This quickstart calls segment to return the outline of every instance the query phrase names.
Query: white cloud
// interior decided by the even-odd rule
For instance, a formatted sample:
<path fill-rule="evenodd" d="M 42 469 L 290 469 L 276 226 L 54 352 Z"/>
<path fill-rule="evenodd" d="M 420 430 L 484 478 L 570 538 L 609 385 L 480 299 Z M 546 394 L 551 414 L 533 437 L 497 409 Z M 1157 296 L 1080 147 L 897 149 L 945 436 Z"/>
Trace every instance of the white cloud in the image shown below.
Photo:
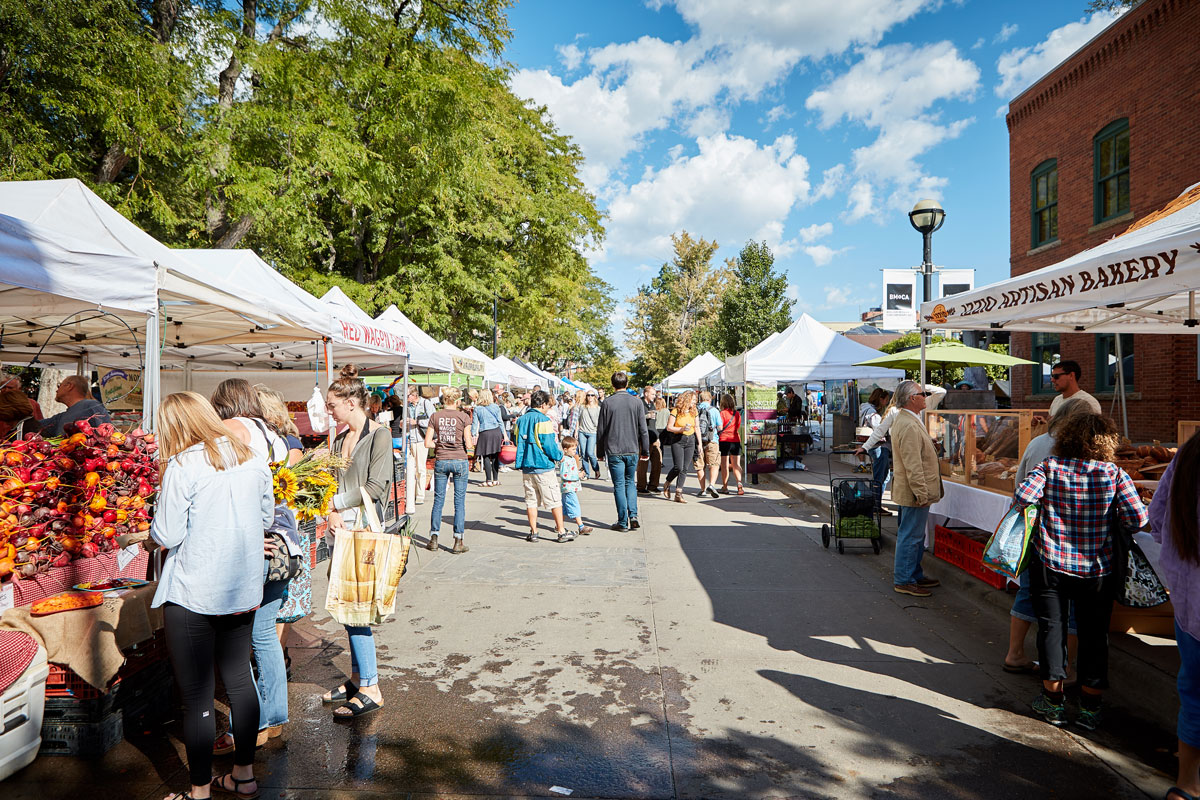
<path fill-rule="evenodd" d="M 846 286 L 841 287 L 831 286 L 825 286 L 825 307 L 835 307 L 845 305 L 851 301 L 851 294 L 854 287 Z"/>
<path fill-rule="evenodd" d="M 979 37 L 971 47 L 970 50 L 979 50 L 985 45 L 986 41 L 985 37 Z"/>
<path fill-rule="evenodd" d="M 810 256 L 817 267 L 821 267 L 830 263 L 836 256 L 848 251 L 849 247 L 838 249 L 834 249 L 822 244 L 804 247 L 804 252 Z"/>
<path fill-rule="evenodd" d="M 670 233 L 685 230 L 725 244 L 738 245 L 749 230 L 775 246 L 782 233 L 784 222 L 793 208 L 810 200 L 807 159 L 795 152 L 796 141 L 790 136 L 781 136 L 767 146 L 743 137 L 719 134 L 697 140 L 699 152 L 690 156 L 680 155 L 660 171 L 649 167 L 639 181 L 610 199 L 607 247 L 613 252 L 657 258 L 670 255 Z"/>
<path fill-rule="evenodd" d="M 795 300 L 799 300 L 799 290 L 797 285 L 793 283 L 789 283 L 785 290 L 785 295 L 788 299 Z"/>
<path fill-rule="evenodd" d="M 831 235 L 833 231 L 833 224 L 830 222 L 819 224 L 813 224 L 801 229 L 799 232 L 800 239 L 806 243 L 810 243 L 827 236 Z"/>
<path fill-rule="evenodd" d="M 996 63 L 1001 80 L 995 88 L 995 95 L 1007 99 L 1015 97 L 1050 71 L 1115 20 L 1124 10 L 1114 12 L 1102 11 L 1051 31 L 1045 40 L 1034 46 L 1014 49 L 1002 54 Z"/>
<path fill-rule="evenodd" d="M 874 197 L 874 193 L 871 183 L 865 180 L 860 180 L 853 185 L 849 191 L 848 208 L 845 217 L 847 221 L 854 222 L 877 213 Z"/>
<path fill-rule="evenodd" d="M 1007 23 L 1002 26 L 1000 30 L 993 39 L 993 44 L 999 44 L 1005 42 L 1013 36 L 1018 31 L 1019 27 L 1016 23 L 1010 24 Z"/>
<path fill-rule="evenodd" d="M 777 105 L 768 110 L 765 116 L 767 124 L 773 124 L 783 119 L 791 119 L 794 115 L 785 105 Z"/>
<path fill-rule="evenodd" d="M 555 49 L 558 53 L 565 68 L 570 72 L 577 70 L 582 65 L 584 58 L 584 51 L 573 42 L 566 45 L 558 45 Z"/>

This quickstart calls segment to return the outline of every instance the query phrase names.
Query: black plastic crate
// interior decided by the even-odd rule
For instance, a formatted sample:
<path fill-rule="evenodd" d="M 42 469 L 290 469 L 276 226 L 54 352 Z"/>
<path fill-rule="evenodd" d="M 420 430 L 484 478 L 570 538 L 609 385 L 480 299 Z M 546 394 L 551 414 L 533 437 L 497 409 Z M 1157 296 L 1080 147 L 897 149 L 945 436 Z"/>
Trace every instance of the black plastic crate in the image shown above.
<path fill-rule="evenodd" d="M 132 675 L 114 684 L 109 691 L 97 698 L 82 699 L 74 697 L 46 696 L 43 721 L 47 723 L 92 723 L 100 721 L 113 711 L 122 711 L 128 717 L 128 709 L 148 697 L 169 707 L 171 700 L 172 675 L 169 661 L 159 661 L 140 668 Z"/>
<path fill-rule="evenodd" d="M 95 722 L 61 722 L 43 723 L 41 732 L 42 742 L 39 755 L 55 755 L 85 757 L 101 757 L 124 738 L 124 721 L 121 711 L 111 711 L 102 720 Z"/>

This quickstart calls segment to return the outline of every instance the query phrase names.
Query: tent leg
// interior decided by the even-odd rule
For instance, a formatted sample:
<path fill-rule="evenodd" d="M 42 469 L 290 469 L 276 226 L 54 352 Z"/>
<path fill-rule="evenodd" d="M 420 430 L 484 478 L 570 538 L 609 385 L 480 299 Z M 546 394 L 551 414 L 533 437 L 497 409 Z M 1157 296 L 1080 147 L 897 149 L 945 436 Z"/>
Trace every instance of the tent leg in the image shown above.
<path fill-rule="evenodd" d="M 927 334 L 922 330 L 920 341 L 920 361 L 919 382 L 925 391 L 927 380 L 926 382 L 927 371 L 926 356 Z"/>
<path fill-rule="evenodd" d="M 325 361 L 327 384 L 327 391 L 333 380 L 333 360 L 332 342 L 326 342 L 324 346 L 325 350 Z M 336 424 L 331 423 L 328 435 L 328 445 L 331 452 L 333 451 L 336 435 Z"/>
<path fill-rule="evenodd" d="M 1128 426 L 1123 365 L 1123 356 L 1121 340 L 1121 334 L 1118 333 L 1114 335 L 1117 364 L 1117 391 L 1121 409 L 1123 434 L 1128 440 Z"/>
<path fill-rule="evenodd" d="M 161 387 L 159 337 L 159 318 L 157 308 L 154 313 L 148 315 L 145 340 L 145 355 L 142 378 L 143 392 L 142 426 L 144 430 L 153 431 L 156 425 L 156 413 Z"/>

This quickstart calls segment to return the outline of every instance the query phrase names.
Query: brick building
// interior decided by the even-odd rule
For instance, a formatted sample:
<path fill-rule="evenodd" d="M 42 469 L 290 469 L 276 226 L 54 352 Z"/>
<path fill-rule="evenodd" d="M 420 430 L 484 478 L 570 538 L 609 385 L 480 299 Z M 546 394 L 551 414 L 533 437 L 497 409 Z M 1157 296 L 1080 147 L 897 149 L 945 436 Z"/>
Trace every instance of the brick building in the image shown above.
<path fill-rule="evenodd" d="M 1010 275 L 1016 276 L 1049 266 L 1122 233 L 1136 220 L 1157 211 L 1200 179 L 1200 3 L 1196 0 L 1146 0 L 1121 17 L 1010 103 L 1007 121 L 1010 137 Z M 1200 419 L 1200 369 L 1196 336 L 1122 334 L 1130 438 L 1174 441 L 1176 419 Z M 1012 354 L 1043 363 L 1043 369 L 1013 370 L 1014 406 L 1047 407 L 1053 396 L 1048 365 L 1060 358 L 1077 360 L 1084 371 L 1080 384 L 1108 409 L 1116 385 L 1116 344 L 1114 334 L 1036 334 L 1012 333 Z"/>

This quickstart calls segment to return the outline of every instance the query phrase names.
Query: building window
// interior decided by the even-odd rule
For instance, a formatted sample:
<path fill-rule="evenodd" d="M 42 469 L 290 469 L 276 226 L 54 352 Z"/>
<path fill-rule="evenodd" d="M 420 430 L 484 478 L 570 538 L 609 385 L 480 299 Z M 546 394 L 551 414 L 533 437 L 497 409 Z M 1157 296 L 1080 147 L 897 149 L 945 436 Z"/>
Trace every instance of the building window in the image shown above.
<path fill-rule="evenodd" d="M 1129 173 L 1129 128 L 1127 118 L 1110 123 L 1095 137 L 1095 222 L 1099 223 L 1130 212 Z"/>
<path fill-rule="evenodd" d="M 1057 218 L 1057 163 L 1055 159 L 1050 159 L 1038 166 L 1032 173 L 1032 246 L 1036 247 L 1058 239 Z"/>
<path fill-rule="evenodd" d="M 1060 350 L 1058 334 L 1034 333 L 1031 336 L 1031 359 L 1036 365 L 1033 374 L 1033 393 L 1056 393 L 1050 377 L 1051 367 L 1060 360 Z"/>
<path fill-rule="evenodd" d="M 1103 392 L 1113 391 L 1117 385 L 1117 367 L 1116 334 L 1098 334 L 1096 338 L 1096 390 Z M 1133 334 L 1120 334 L 1121 359 L 1126 391 L 1134 388 L 1134 343 Z"/>

